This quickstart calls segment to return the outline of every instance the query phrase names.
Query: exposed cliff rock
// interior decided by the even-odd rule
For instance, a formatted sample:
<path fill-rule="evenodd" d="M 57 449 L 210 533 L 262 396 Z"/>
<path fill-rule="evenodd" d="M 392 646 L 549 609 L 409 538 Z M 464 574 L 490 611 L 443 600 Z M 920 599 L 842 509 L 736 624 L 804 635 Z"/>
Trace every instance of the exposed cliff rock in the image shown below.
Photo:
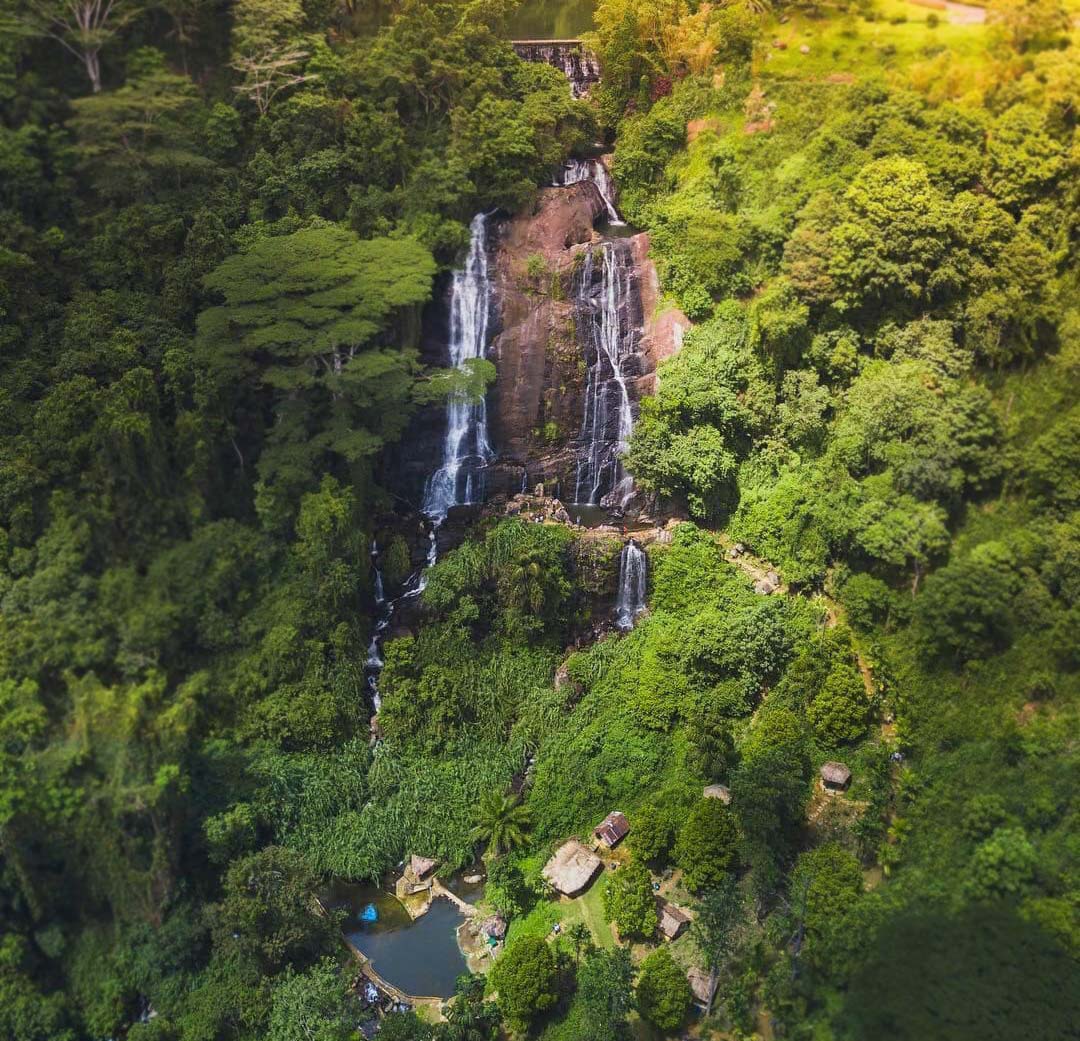
<path fill-rule="evenodd" d="M 678 307 L 672 304 L 660 304 L 660 281 L 655 265 L 649 256 L 649 233 L 641 233 L 632 240 L 639 277 L 642 308 L 645 318 L 645 328 L 642 340 L 642 350 L 648 359 L 647 372 L 638 383 L 639 397 L 654 393 L 656 384 L 655 371 L 660 362 L 671 356 L 680 349 L 684 333 L 690 328 L 692 323 Z"/>
<path fill-rule="evenodd" d="M 595 362 L 597 308 L 603 294 L 595 281 L 602 265 L 595 259 L 603 237 L 595 230 L 598 225 L 617 232 L 607 223 L 616 202 L 604 198 L 598 182 L 614 193 L 612 182 L 593 173 L 579 181 L 541 190 L 529 211 L 490 222 L 488 263 L 493 286 L 490 329 L 493 334 L 487 354 L 496 366 L 497 379 L 488 396 L 488 424 L 496 461 L 485 471 L 486 499 L 509 496 L 542 483 L 569 502 L 575 498 L 579 462 L 588 449 L 583 432 L 589 365 Z M 689 322 L 676 307 L 659 307 L 659 279 L 648 253 L 648 234 L 614 238 L 621 257 L 631 256 L 630 289 L 619 309 L 619 327 L 628 331 L 631 356 L 621 361 L 636 416 L 637 401 L 654 392 L 656 364 L 677 351 Z M 409 439 L 400 446 L 392 465 L 400 506 L 419 507 L 423 489 L 445 431 L 446 411 L 432 408 L 415 417 Z M 449 276 L 442 278 L 425 316 L 421 356 L 426 364 L 446 364 L 448 334 Z M 636 496 L 627 504 L 633 514 L 648 506 Z M 591 250 L 594 264 L 585 263 Z"/>
<path fill-rule="evenodd" d="M 499 374 L 490 398 L 492 434 L 499 458 L 488 483 L 491 491 L 517 492 L 526 473 L 529 486 L 539 481 L 571 487 L 577 461 L 571 442 L 580 431 L 587 366 L 576 334 L 572 281 L 585 249 L 593 239 L 595 221 L 605 213 L 604 202 L 593 182 L 580 182 L 569 187 L 541 190 L 533 210 L 505 221 L 498 233 L 493 267 L 496 273 L 500 332 L 495 338 L 490 355 Z"/>

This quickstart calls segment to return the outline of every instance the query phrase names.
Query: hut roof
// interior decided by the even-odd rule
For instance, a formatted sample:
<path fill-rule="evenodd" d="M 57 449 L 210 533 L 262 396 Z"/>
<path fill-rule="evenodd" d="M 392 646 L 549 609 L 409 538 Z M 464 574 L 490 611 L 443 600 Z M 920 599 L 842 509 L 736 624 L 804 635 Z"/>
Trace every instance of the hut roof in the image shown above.
<path fill-rule="evenodd" d="M 484 920 L 480 925 L 480 930 L 483 935 L 500 940 L 505 937 L 507 930 L 507 920 L 500 915 L 492 915 Z"/>
<path fill-rule="evenodd" d="M 828 761 L 821 766 L 820 775 L 824 783 L 836 786 L 842 786 L 847 785 L 851 778 L 851 771 L 845 764 L 834 761 Z"/>
<path fill-rule="evenodd" d="M 675 939 L 691 921 L 690 916 L 680 908 L 666 901 L 661 901 L 659 927 L 663 935 L 669 939 Z"/>
<path fill-rule="evenodd" d="M 687 972 L 687 978 L 696 1001 L 704 1006 L 708 1005 L 716 989 L 717 980 L 700 968 L 690 968 Z"/>
<path fill-rule="evenodd" d="M 726 805 L 731 803 L 732 797 L 730 790 L 726 786 L 719 784 L 714 784 L 703 787 L 703 798 L 714 798 L 719 799 Z"/>
<path fill-rule="evenodd" d="M 569 896 L 575 896 L 587 887 L 602 866 L 599 857 L 576 839 L 572 839 L 559 848 L 545 866 L 542 872 L 544 878 L 558 891 Z"/>
<path fill-rule="evenodd" d="M 595 837 L 609 847 L 614 847 L 630 830 L 628 821 L 624 814 L 619 811 L 612 811 L 594 830 Z"/>
<path fill-rule="evenodd" d="M 434 859 L 420 856 L 413 854 L 410 858 L 409 867 L 412 873 L 418 880 L 422 880 L 438 866 L 438 861 Z"/>

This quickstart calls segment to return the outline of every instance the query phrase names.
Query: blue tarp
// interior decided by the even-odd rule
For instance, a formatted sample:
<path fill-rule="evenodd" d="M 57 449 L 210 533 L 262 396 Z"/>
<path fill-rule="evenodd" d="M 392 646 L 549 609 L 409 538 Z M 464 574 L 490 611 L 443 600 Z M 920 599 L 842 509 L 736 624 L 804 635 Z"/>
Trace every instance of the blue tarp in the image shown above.
<path fill-rule="evenodd" d="M 368 903 L 361 911 L 359 915 L 360 921 L 369 923 L 378 921 L 378 912 L 376 906 L 372 903 Z"/>

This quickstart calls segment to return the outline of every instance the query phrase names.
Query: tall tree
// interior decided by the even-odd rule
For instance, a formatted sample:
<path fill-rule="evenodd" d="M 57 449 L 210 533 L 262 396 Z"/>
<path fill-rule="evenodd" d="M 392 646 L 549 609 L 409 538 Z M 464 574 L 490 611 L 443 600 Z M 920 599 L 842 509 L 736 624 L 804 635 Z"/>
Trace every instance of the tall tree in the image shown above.
<path fill-rule="evenodd" d="M 715 983 L 716 978 L 735 952 L 739 941 L 740 929 L 745 917 L 744 902 L 733 877 L 728 876 L 715 888 L 705 893 L 699 902 L 692 930 L 695 939 L 704 957 L 711 981 Z M 711 1014 L 712 1000 L 711 994 L 706 1014 Z"/>
<path fill-rule="evenodd" d="M 205 310 L 198 318 L 196 352 L 210 376 L 208 410 L 216 413 L 231 435 L 236 436 L 234 416 L 253 410 L 257 416 L 269 405 L 270 413 L 264 420 L 269 440 L 259 465 L 266 499 L 272 505 L 280 494 L 293 501 L 298 490 L 310 485 L 325 452 L 349 464 L 364 463 L 407 427 L 417 367 L 414 352 L 389 346 L 383 333 L 397 313 L 416 308 L 428 298 L 435 267 L 431 254 L 410 238 L 362 240 L 344 227 L 317 224 L 291 234 L 257 238 L 247 250 L 229 257 L 203 280 L 207 288 L 221 295 L 225 303 Z M 239 431 L 241 437 L 263 431 Z"/>
<path fill-rule="evenodd" d="M 143 10 L 138 0 L 25 0 L 21 7 L 16 8 L 16 19 L 25 31 L 49 37 L 62 45 L 83 67 L 95 94 L 102 88 L 100 55 L 103 48 L 119 34 L 123 28 Z"/>
<path fill-rule="evenodd" d="M 589 953 L 578 968 L 577 979 L 579 999 L 584 1007 L 582 1041 L 618 1041 L 628 1035 L 628 1017 L 633 1005 L 633 989 L 634 969 L 629 950 L 623 946 L 610 950 L 596 949 Z"/>

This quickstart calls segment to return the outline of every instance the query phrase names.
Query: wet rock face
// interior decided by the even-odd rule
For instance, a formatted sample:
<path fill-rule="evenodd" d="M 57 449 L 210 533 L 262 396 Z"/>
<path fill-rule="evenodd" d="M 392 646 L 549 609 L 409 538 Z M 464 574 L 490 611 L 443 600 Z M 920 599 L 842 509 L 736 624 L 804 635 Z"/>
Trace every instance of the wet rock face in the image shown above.
<path fill-rule="evenodd" d="M 585 97 L 602 76 L 598 58 L 575 41 L 519 41 L 514 44 L 515 51 L 523 60 L 548 64 L 562 71 L 569 81 L 573 97 Z"/>
<path fill-rule="evenodd" d="M 594 229 L 610 218 L 611 200 L 605 200 L 594 176 L 540 191 L 531 210 L 512 217 L 491 218 L 487 238 L 491 299 L 489 359 L 496 365 L 497 378 L 487 395 L 487 418 L 494 459 L 484 470 L 484 500 L 512 495 L 541 483 L 569 503 L 577 497 L 582 460 L 588 457 L 587 435 L 590 370 L 595 378 L 602 295 L 600 283 L 605 248 L 627 269 L 625 302 L 618 307 L 617 326 L 628 331 L 628 349 L 619 366 L 636 417 L 639 399 L 655 391 L 655 365 L 677 350 L 689 321 L 675 308 L 658 309 L 659 283 L 648 253 L 648 235 L 605 239 Z M 420 509 L 434 460 L 440 459 L 446 427 L 446 409 L 428 408 L 414 416 L 408 436 L 391 452 L 386 470 L 402 509 Z M 425 314 L 420 346 L 423 363 L 445 366 L 450 353 L 451 275 L 444 275 Z M 631 513 L 648 507 L 640 495 L 618 497 Z M 614 394 L 594 395 L 614 418 Z M 597 502 L 612 493 L 605 472 Z M 619 440 L 616 424 L 612 423 L 611 444 Z"/>
<path fill-rule="evenodd" d="M 574 442 L 581 428 L 587 367 L 577 333 L 573 281 L 594 233 L 594 223 L 605 214 L 605 205 L 594 183 L 582 182 L 568 187 L 541 190 L 533 211 L 505 221 L 496 235 L 493 263 L 496 272 L 499 330 L 489 355 L 497 370 L 497 381 L 490 394 L 492 438 L 499 457 L 488 480 L 491 494 L 520 491 L 523 477 L 530 488 L 538 482 L 572 488 L 576 470 Z"/>

